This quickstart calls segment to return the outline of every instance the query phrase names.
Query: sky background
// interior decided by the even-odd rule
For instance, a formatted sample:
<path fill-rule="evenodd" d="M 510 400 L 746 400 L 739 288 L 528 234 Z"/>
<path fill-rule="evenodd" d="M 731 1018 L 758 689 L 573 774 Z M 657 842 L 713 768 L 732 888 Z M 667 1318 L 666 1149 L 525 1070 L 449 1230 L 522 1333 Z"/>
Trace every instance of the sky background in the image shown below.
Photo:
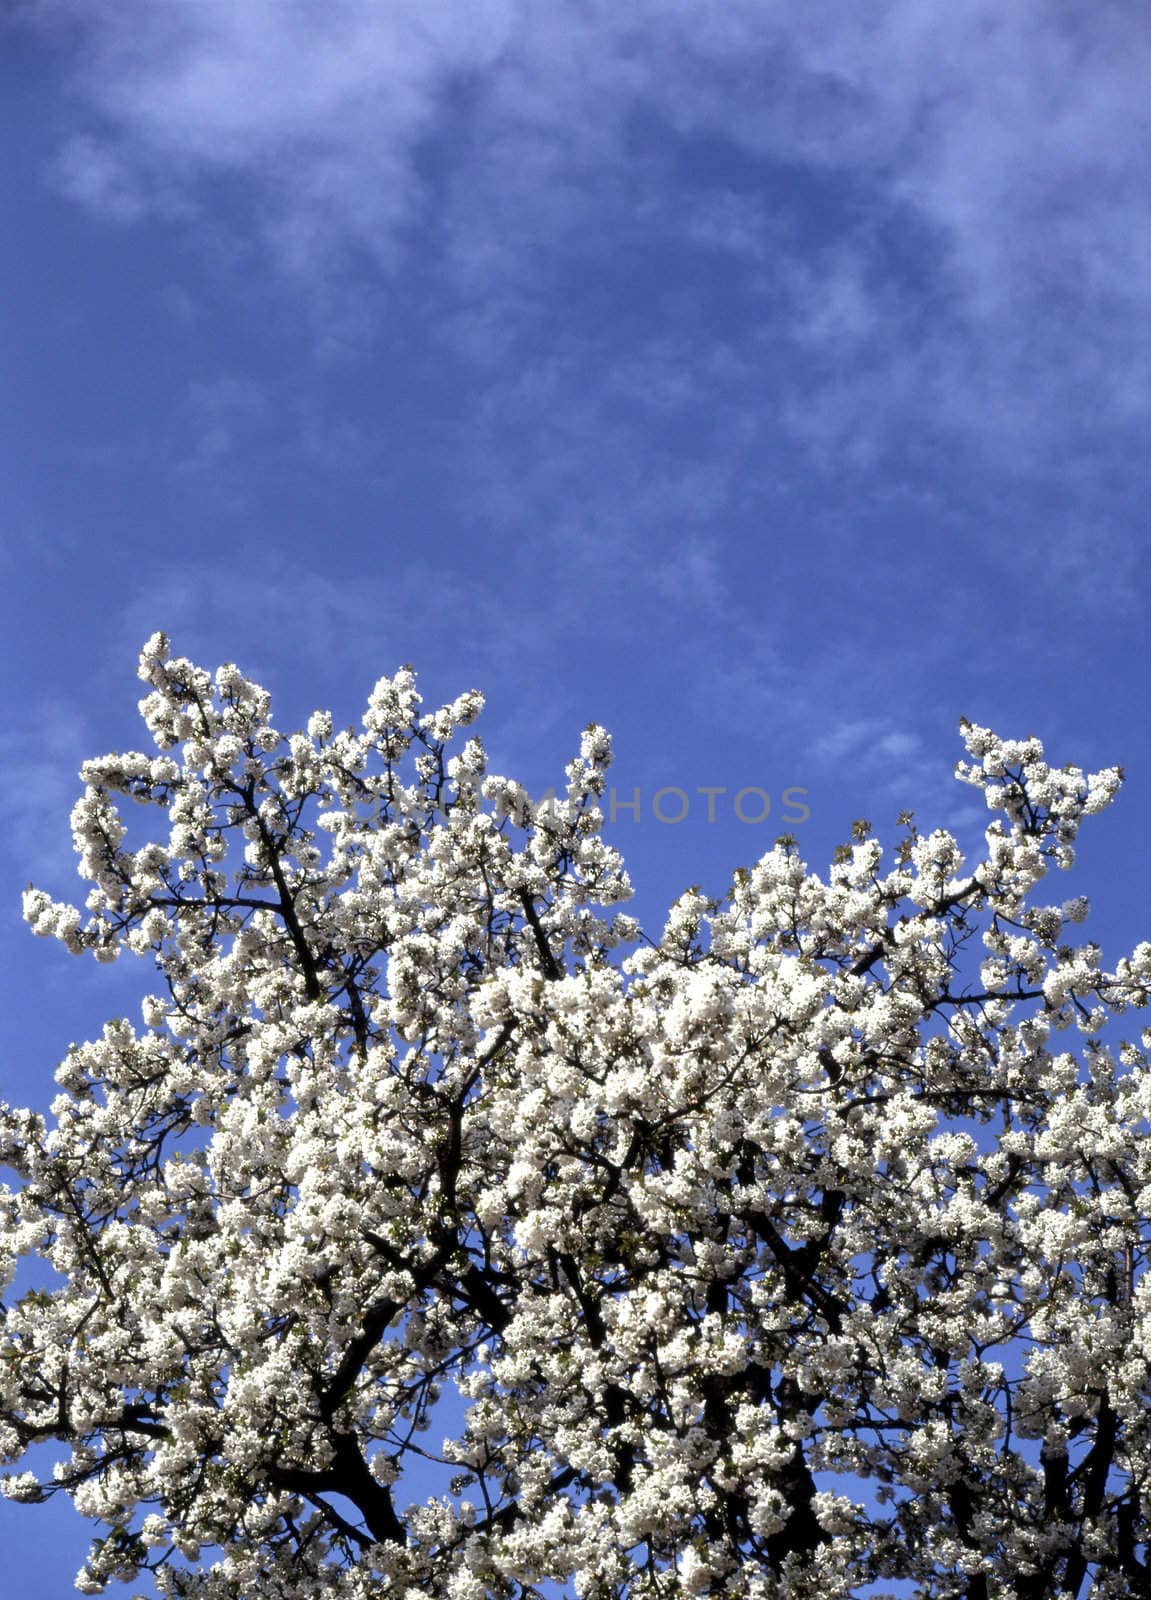
<path fill-rule="evenodd" d="M 614 731 L 618 797 L 642 802 L 616 819 L 647 926 L 689 882 L 716 890 L 787 830 L 819 868 L 861 815 L 890 838 L 898 810 L 977 836 L 984 819 L 950 777 L 961 714 L 1013 736 L 1038 732 L 1057 762 L 1127 767 L 1120 804 L 1086 830 L 1073 888 L 1093 897 L 1092 935 L 1111 960 L 1150 931 L 1147 522 L 1151 359 L 1151 22 L 1140 0 L 807 0 L 801 8 L 764 0 L 11 0 L 0 23 L 0 132 L 6 154 L 0 275 L 3 658 L 2 799 L 10 837 L 0 881 L 0 939 L 7 978 L 0 1098 L 45 1107 L 59 1056 L 117 1012 L 132 975 L 76 962 L 23 929 L 18 894 L 27 882 L 75 895 L 67 818 L 83 758 L 141 744 L 135 657 L 156 627 L 205 666 L 232 659 L 272 690 L 279 726 L 298 726 L 317 705 L 353 721 L 379 675 L 413 661 L 431 702 L 480 686 L 492 764 L 540 790 L 558 780 L 589 719 Z M 0 1504 L 1 1593 L 63 1600 L 89 1535 L 72 1513 Z M 772 796 L 766 822 L 739 822 L 731 801 L 747 785 Z M 682 823 L 657 822 L 651 802 L 665 785 L 690 797 Z M 805 788 L 809 819 L 789 823 L 786 787 Z M 710 823 L 699 786 L 725 787 Z"/>

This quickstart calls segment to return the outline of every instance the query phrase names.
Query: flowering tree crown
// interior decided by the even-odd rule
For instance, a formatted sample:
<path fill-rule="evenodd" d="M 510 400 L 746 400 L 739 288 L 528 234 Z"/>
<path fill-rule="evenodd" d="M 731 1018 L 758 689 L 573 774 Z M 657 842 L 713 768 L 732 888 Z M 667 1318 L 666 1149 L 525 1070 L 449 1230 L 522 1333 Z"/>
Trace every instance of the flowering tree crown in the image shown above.
<path fill-rule="evenodd" d="M 952 834 L 905 829 L 889 860 L 864 824 L 822 878 L 783 839 L 718 900 L 683 894 L 654 943 L 618 908 L 630 885 L 600 826 L 609 737 L 588 727 L 561 797 L 540 802 L 486 768 L 475 692 L 424 715 L 410 669 L 376 684 L 359 730 L 338 731 L 323 711 L 290 737 L 273 727 L 268 695 L 231 665 L 209 675 L 153 636 L 141 655 L 142 713 L 157 749 L 87 762 L 72 825 L 88 896 L 83 911 L 31 889 L 24 908 L 34 930 L 105 962 L 124 950 L 153 959 L 160 980 L 137 1026 L 118 1019 L 62 1062 L 51 1117 L 0 1107 L 0 1157 L 18 1180 L 0 1191 L 0 1253 L 6 1282 L 26 1254 L 51 1264 L 54 1284 L 8 1300 L 0 1324 L 0 1455 L 15 1464 L 40 1440 L 64 1446 L 49 1478 L 10 1474 L 6 1492 L 27 1501 L 64 1491 L 105 1527 L 77 1581 L 85 1593 L 150 1570 L 161 1593 L 210 1600 L 530 1599 L 564 1585 L 583 1600 L 690 1596 L 843 1600 L 878 1582 L 908 1579 L 929 1600 L 1023 1600 L 1146 1592 L 1151 1453 L 1151 1281 L 1144 1272 L 1151 1193 L 1151 1079 L 1143 1046 L 1108 1044 L 1111 1016 L 1149 1003 L 1151 943 L 1105 971 L 1097 946 L 1065 942 L 1086 902 L 1036 903 L 1048 867 L 1069 867 L 1079 822 L 1111 801 L 1121 774 L 1050 767 L 1037 740 L 1009 741 L 965 723 L 960 780 L 982 789 L 992 815 L 982 859 L 967 865 Z M 124 802 L 147 808 L 156 834 L 133 849 Z"/>

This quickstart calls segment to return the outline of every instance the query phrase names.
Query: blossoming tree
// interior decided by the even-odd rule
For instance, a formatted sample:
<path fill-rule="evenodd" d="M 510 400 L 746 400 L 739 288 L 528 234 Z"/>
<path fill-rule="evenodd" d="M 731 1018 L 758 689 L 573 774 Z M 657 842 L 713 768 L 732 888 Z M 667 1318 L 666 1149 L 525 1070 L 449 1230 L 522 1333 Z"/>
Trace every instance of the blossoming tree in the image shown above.
<path fill-rule="evenodd" d="M 154 637 L 142 653 L 143 715 L 158 751 L 89 761 L 73 818 L 87 911 L 28 892 L 32 928 L 105 962 L 124 950 L 153 959 L 160 980 L 138 1026 L 118 1019 L 63 1061 L 51 1123 L 30 1110 L 0 1109 L 0 1157 L 18 1181 L 0 1192 L 5 1277 L 23 1255 L 51 1263 L 51 1283 L 8 1299 L 0 1326 L 0 1454 L 15 1465 L 40 1441 L 58 1442 L 54 1467 L 10 1473 L 6 1492 L 29 1502 L 63 1491 L 106 1528 L 77 1581 L 86 1593 L 149 1571 L 162 1593 L 214 1600 L 534 1597 L 844 1597 L 884 1592 L 988 1600 L 1149 1592 L 1151 1278 L 1144 1271 L 1151 1192 L 1151 1078 L 1143 1048 L 1111 1041 L 1113 1014 L 1148 1005 L 1151 944 L 1106 972 L 1095 947 L 1063 942 L 1086 905 L 1035 903 L 1048 866 L 1069 866 L 1079 821 L 1111 801 L 1121 774 L 1049 767 L 1040 748 L 966 724 L 961 780 L 982 788 L 992 815 L 984 859 L 966 867 L 949 833 L 906 831 L 888 863 L 864 825 L 822 878 L 783 839 L 718 902 L 687 892 L 653 944 L 618 910 L 630 886 L 600 827 L 608 735 L 588 728 L 562 798 L 533 803 L 518 784 L 488 773 L 480 741 L 456 736 L 481 710 L 477 693 L 423 716 L 410 670 L 375 686 L 360 731 L 336 731 L 324 712 L 288 738 L 271 726 L 268 695 L 229 665 L 211 676 Z"/>

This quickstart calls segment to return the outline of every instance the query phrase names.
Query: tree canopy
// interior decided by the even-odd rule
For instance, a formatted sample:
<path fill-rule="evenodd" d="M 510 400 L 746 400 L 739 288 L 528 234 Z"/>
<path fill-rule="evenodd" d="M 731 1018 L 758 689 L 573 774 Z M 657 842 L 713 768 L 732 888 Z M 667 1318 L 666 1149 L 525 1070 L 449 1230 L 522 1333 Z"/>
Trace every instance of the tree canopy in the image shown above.
<path fill-rule="evenodd" d="M 959 779 L 981 790 L 992 815 L 980 860 L 907 816 L 887 857 L 865 824 L 820 877 L 784 837 L 718 899 L 685 892 L 654 940 L 620 909 L 631 889 L 600 812 L 611 742 L 589 726 L 560 796 L 540 801 L 486 767 L 475 692 L 425 715 L 409 668 L 377 683 L 358 731 L 319 711 L 289 737 L 273 726 L 268 695 L 229 664 L 210 675 L 154 636 L 142 652 L 143 713 L 155 750 L 88 761 L 72 822 L 88 899 L 80 909 L 30 889 L 24 906 L 33 930 L 104 962 L 126 951 L 155 962 L 158 991 L 63 1060 L 51 1114 L 0 1107 L 0 1158 L 17 1180 L 0 1191 L 4 1281 L 32 1257 L 40 1285 L 8 1297 L 0 1324 L 0 1458 L 17 1467 L 39 1442 L 57 1441 L 51 1473 L 13 1472 L 5 1492 L 29 1502 L 62 1492 L 105 1527 L 78 1581 L 85 1593 L 150 1570 L 162 1593 L 206 1600 L 525 1600 L 563 1590 L 588 1600 L 717 1596 L 785 1600 L 912 1592 L 926 1600 L 1039 1600 L 1148 1592 L 1147 1519 L 1151 1506 L 1150 1033 L 1120 1044 L 1114 1017 L 1149 1004 L 1151 943 L 1106 971 L 1097 945 L 1069 942 L 1087 903 L 1038 898 L 1048 869 L 1071 866 L 1079 822 L 1111 802 L 1122 775 L 1049 765 L 1039 744 L 964 723 Z"/>

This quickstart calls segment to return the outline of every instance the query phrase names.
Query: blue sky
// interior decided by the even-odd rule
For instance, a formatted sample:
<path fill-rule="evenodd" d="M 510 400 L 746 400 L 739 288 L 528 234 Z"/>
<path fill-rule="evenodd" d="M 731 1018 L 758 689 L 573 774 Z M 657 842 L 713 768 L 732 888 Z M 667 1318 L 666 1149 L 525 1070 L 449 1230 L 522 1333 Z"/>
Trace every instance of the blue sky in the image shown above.
<path fill-rule="evenodd" d="M 83 968 L 24 932 L 17 901 L 25 882 L 73 892 L 67 816 L 82 758 L 139 742 L 135 654 L 157 626 L 206 665 L 233 658 L 274 691 L 282 726 L 323 705 L 351 721 L 378 675 L 414 661 L 431 698 L 481 686 L 494 764 L 540 789 L 555 780 L 591 718 L 614 730 L 620 798 L 640 788 L 642 816 L 617 822 L 647 923 L 690 881 L 716 888 L 787 826 L 782 790 L 802 786 L 812 816 L 793 830 L 815 866 L 864 814 L 888 836 L 900 808 L 969 832 L 980 820 L 950 777 L 961 713 L 1010 735 L 1039 732 L 1057 760 L 1127 767 L 1120 805 L 1086 831 L 1074 887 L 1094 897 L 1093 932 L 1111 957 L 1148 932 L 1147 525 L 1151 350 L 1151 25 L 1136 3 L 724 0 L 433 0 L 17 0 L 0 27 L 7 222 L 0 245 L 0 327 L 7 398 L 0 529 L 6 718 L 0 741 L 9 840 L 0 887 L 0 936 L 9 983 L 0 1096 L 43 1106 L 62 1050 L 115 1013 L 130 976 Z M 46 1511 L 0 1506 L 21 1582 L 48 1596 L 68 1594 L 84 1536 Z M 772 795 L 766 823 L 740 823 L 731 799 L 745 785 Z M 681 787 L 693 803 L 678 826 L 651 816 L 658 788 Z M 724 786 L 712 823 L 698 786 Z"/>

